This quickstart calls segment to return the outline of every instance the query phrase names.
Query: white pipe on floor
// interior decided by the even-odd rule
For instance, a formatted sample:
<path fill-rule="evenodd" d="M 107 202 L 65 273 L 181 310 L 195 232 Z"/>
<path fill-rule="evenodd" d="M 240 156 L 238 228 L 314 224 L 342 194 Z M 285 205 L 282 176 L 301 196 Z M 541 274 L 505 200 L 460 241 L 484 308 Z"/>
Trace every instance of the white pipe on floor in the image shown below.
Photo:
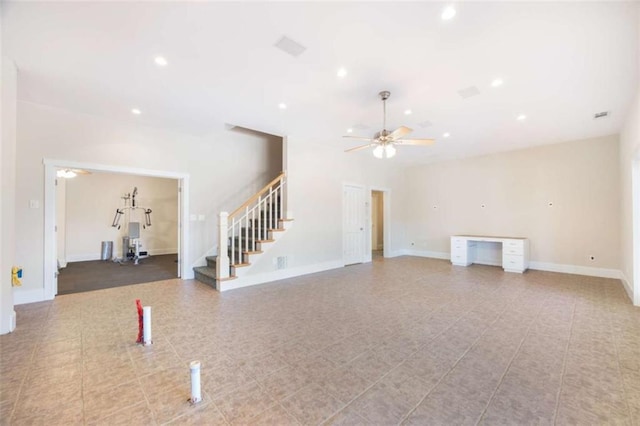
<path fill-rule="evenodd" d="M 190 363 L 191 381 L 191 397 L 190 402 L 194 404 L 199 402 L 202 400 L 201 393 L 200 370 L 200 361 L 193 361 Z"/>
<path fill-rule="evenodd" d="M 146 346 L 152 344 L 151 335 L 152 337 L 151 330 L 151 306 L 143 306 L 143 344 Z"/>

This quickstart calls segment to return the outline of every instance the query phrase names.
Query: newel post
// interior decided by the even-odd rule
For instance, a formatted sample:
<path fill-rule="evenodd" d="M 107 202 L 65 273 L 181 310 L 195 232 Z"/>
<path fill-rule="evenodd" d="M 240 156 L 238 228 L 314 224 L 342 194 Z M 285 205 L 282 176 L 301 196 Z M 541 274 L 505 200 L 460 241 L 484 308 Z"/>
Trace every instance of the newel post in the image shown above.
<path fill-rule="evenodd" d="M 230 268 L 228 253 L 228 212 L 221 212 L 219 215 L 218 227 L 219 225 L 218 240 L 218 250 L 216 264 L 216 273 L 217 279 L 229 278 L 229 266 Z"/>

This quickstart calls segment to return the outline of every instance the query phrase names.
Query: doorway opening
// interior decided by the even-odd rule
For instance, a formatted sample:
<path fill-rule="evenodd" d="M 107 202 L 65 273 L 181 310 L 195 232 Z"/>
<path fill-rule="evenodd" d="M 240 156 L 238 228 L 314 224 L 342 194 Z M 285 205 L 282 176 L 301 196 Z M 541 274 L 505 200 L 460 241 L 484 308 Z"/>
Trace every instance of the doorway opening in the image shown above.
<path fill-rule="evenodd" d="M 115 220 L 113 216 L 122 205 L 123 188 L 130 195 L 140 183 L 140 196 L 148 197 L 153 193 L 159 198 L 153 202 L 158 208 L 150 216 L 151 223 L 157 227 L 148 226 L 147 217 L 131 217 L 138 225 L 141 241 L 154 249 L 150 251 L 143 246 L 135 246 L 139 254 L 158 254 L 157 261 L 163 263 L 163 268 L 170 270 L 172 277 L 193 278 L 186 264 L 188 241 L 188 222 L 183 220 L 188 214 L 188 184 L 189 178 L 187 174 L 115 166 L 79 163 L 44 159 L 45 166 L 44 289 L 44 300 L 53 299 L 58 292 L 58 266 L 76 260 L 95 261 L 91 258 L 103 255 L 102 241 L 113 241 L 109 260 L 126 258 L 121 232 L 129 232 L 129 230 L 111 226 Z M 109 187 L 113 184 L 114 197 L 94 188 L 99 197 L 109 204 L 109 208 L 94 208 L 88 200 L 87 180 L 83 183 L 78 182 L 80 198 L 72 208 L 67 202 L 70 192 L 65 181 L 65 191 L 58 191 L 56 182 L 64 179 L 57 176 L 59 170 L 81 170 Z M 101 225 L 111 228 L 113 238 L 109 238 L 101 231 L 89 239 L 87 233 L 96 232 L 82 228 L 82 221 L 93 214 L 99 215 Z M 140 275 L 142 268 L 134 270 L 144 265 L 144 260 L 135 266 L 132 258 L 130 262 L 122 262 L 123 267 L 131 270 L 131 275 Z M 71 215 L 82 218 L 71 227 L 68 219 L 60 231 L 58 217 Z M 61 238 L 59 231 L 80 233 L 80 237 L 71 245 L 69 239 Z M 124 283 L 114 279 L 113 286 L 133 284 L 136 282 Z M 162 222 L 153 222 L 154 217 L 166 216 Z M 173 235 L 171 242 L 164 238 L 165 233 Z M 105 267 L 112 262 L 98 260 Z M 128 272 L 123 269 L 118 274 L 126 276 Z M 163 193 L 153 185 L 165 188 Z M 152 185 L 145 188 L 146 193 L 142 192 L 143 185 Z M 157 280 L 152 277 L 142 283 Z M 163 259 L 165 254 L 173 257 Z M 146 199 L 147 205 L 152 199 Z M 99 274 L 105 271 L 93 271 Z M 111 266 L 121 267 L 115 263 Z"/>
<path fill-rule="evenodd" d="M 384 253 L 384 191 L 371 190 L 371 254 L 373 260 L 382 258 Z"/>
<path fill-rule="evenodd" d="M 57 240 L 58 294 L 68 294 L 169 279 L 179 277 L 178 260 L 178 183 L 176 179 L 97 172 L 59 169 L 56 173 L 56 234 Z"/>

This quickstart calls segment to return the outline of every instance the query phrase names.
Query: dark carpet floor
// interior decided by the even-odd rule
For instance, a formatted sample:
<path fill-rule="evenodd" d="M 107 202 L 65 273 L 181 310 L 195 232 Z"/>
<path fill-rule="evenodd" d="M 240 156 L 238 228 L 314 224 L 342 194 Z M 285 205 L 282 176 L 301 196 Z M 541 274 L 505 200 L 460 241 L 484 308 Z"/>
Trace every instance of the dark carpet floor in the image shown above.
<path fill-rule="evenodd" d="M 58 295 L 68 294 L 142 283 L 176 278 L 178 266 L 177 261 L 177 254 L 151 256 L 140 260 L 137 266 L 132 261 L 121 264 L 116 262 L 100 260 L 68 263 L 66 268 L 60 269 L 58 279 Z"/>

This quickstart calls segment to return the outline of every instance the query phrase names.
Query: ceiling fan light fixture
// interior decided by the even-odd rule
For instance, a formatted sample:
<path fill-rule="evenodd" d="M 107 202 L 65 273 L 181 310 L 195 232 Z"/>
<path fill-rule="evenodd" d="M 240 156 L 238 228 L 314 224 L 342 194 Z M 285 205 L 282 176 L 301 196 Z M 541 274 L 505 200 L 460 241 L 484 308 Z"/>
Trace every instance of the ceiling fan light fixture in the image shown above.
<path fill-rule="evenodd" d="M 447 21 L 453 18 L 456 14 L 456 10 L 452 5 L 448 5 L 442 12 L 441 17 L 442 20 Z"/>
<path fill-rule="evenodd" d="M 386 158 L 390 158 L 394 157 L 396 153 L 396 148 L 392 145 L 394 144 L 388 144 L 385 146 L 385 150 Z"/>
<path fill-rule="evenodd" d="M 385 151 L 384 147 L 382 145 L 378 145 L 374 148 L 373 153 L 374 157 L 379 158 L 377 159 L 382 159 Z"/>

